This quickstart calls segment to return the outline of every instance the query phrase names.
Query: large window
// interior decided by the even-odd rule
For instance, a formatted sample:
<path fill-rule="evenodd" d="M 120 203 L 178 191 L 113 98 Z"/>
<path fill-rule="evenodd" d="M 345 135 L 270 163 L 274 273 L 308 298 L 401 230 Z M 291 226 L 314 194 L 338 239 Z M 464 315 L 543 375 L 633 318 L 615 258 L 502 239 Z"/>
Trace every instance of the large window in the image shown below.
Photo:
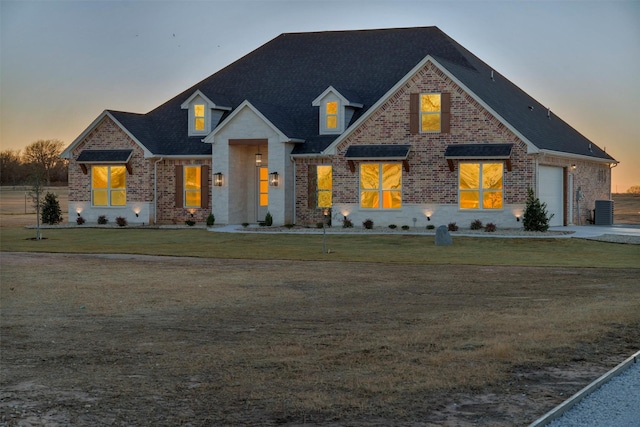
<path fill-rule="evenodd" d="M 441 115 L 442 111 L 441 106 L 441 94 L 436 93 L 434 94 L 421 94 L 420 99 L 420 128 L 421 132 L 441 132 Z"/>
<path fill-rule="evenodd" d="M 92 204 L 95 206 L 126 206 L 126 166 L 92 166 Z"/>
<path fill-rule="evenodd" d="M 360 207 L 371 209 L 399 209 L 402 205 L 402 169 L 400 163 L 362 163 L 360 166 Z"/>
<path fill-rule="evenodd" d="M 332 166 L 328 165 L 318 165 L 317 168 L 317 207 L 322 208 L 332 208 Z"/>
<path fill-rule="evenodd" d="M 459 188 L 460 209 L 501 209 L 503 206 L 503 163 L 460 163 Z"/>
<path fill-rule="evenodd" d="M 201 185 L 202 181 L 201 176 L 201 166 L 184 166 L 184 207 L 201 207 Z"/>
<path fill-rule="evenodd" d="M 194 131 L 205 131 L 205 104 L 196 104 L 193 106 L 194 112 Z"/>

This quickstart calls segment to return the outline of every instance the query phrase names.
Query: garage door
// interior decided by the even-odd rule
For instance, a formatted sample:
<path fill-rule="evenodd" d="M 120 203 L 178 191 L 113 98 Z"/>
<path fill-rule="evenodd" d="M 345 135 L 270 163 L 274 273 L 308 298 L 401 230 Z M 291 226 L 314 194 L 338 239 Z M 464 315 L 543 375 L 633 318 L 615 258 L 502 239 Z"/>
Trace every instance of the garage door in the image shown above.
<path fill-rule="evenodd" d="M 560 226 L 564 225 L 563 210 L 564 203 L 563 192 L 563 168 L 559 167 L 539 166 L 539 197 L 540 201 L 546 203 L 548 215 L 554 214 L 550 221 L 550 226 Z"/>

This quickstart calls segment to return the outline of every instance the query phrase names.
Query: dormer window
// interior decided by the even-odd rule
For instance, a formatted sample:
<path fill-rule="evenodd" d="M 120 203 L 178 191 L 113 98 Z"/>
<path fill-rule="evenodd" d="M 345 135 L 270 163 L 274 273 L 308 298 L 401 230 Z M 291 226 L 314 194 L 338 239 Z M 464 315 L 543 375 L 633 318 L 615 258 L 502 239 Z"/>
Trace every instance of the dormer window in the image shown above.
<path fill-rule="evenodd" d="M 196 90 L 187 100 L 182 103 L 181 108 L 188 110 L 188 127 L 187 131 L 189 136 L 207 136 L 217 125 L 226 111 L 230 111 L 232 107 L 222 106 L 229 103 L 225 101 L 225 97 L 217 94 L 215 100 L 225 103 L 222 105 L 217 104 L 203 94 L 200 90 Z"/>
<path fill-rule="evenodd" d="M 205 125 L 206 121 L 205 112 L 205 104 L 195 104 L 193 107 L 194 122 L 193 127 L 194 125 L 194 130 L 200 132 L 206 129 Z"/>
<path fill-rule="evenodd" d="M 319 107 L 319 134 L 340 134 L 347 128 L 354 114 L 356 108 L 362 108 L 362 104 L 353 101 L 356 95 L 350 94 L 348 97 L 338 91 L 334 88 L 330 86 L 319 96 L 312 102 L 312 105 Z"/>
<path fill-rule="evenodd" d="M 338 125 L 338 102 L 333 101 L 331 102 L 327 102 L 325 107 L 326 113 L 326 129 L 337 129 Z"/>

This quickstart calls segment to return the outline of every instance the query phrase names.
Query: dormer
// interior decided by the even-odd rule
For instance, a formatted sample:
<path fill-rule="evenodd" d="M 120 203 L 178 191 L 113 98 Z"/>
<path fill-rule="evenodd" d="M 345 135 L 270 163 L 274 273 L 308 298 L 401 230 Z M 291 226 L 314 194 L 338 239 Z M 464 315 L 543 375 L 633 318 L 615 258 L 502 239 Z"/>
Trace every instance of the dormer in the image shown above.
<path fill-rule="evenodd" d="M 341 93 L 333 87 L 330 86 L 319 96 L 311 104 L 319 107 L 319 132 L 321 135 L 336 134 L 341 134 L 346 129 L 352 118 L 356 108 L 362 108 L 362 104 L 355 101 L 355 96 L 351 95 L 347 97 L 346 94 Z"/>
<path fill-rule="evenodd" d="M 231 110 L 231 107 L 216 104 L 200 91 L 200 90 L 196 90 L 188 99 L 181 104 L 181 109 L 188 109 L 188 136 L 206 136 L 216 127 L 224 113 Z"/>

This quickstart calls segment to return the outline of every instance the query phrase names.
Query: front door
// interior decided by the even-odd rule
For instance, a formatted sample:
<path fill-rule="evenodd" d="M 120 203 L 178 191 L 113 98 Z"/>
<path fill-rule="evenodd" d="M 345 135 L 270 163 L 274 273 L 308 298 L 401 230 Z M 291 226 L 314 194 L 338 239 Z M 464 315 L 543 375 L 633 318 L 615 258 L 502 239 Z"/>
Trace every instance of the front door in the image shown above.
<path fill-rule="evenodd" d="M 256 219 L 259 222 L 264 221 L 266 215 L 268 211 L 268 192 L 269 188 L 268 173 L 268 167 L 264 166 L 256 167 L 257 171 L 256 194 L 257 195 L 256 206 L 257 206 Z"/>

